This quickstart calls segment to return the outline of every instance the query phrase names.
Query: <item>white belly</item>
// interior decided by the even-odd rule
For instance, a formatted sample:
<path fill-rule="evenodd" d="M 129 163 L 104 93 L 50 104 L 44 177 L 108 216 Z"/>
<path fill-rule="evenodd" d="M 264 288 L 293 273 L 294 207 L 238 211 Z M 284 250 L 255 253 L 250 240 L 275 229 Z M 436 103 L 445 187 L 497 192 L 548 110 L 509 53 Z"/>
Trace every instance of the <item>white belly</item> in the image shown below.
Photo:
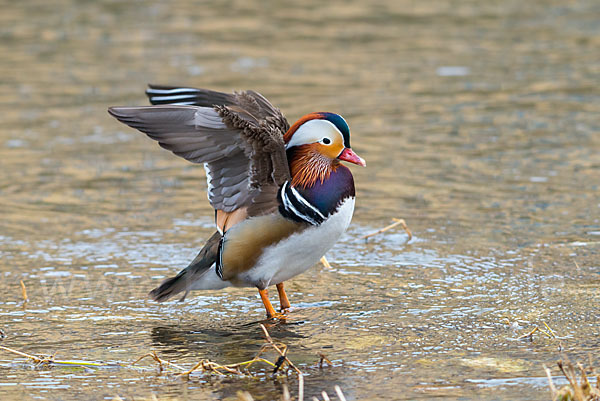
<path fill-rule="evenodd" d="M 266 249 L 254 267 L 244 274 L 242 280 L 251 285 L 257 285 L 265 288 L 270 285 L 278 284 L 302 273 L 318 262 L 321 258 L 336 242 L 349 225 L 353 214 L 354 206 L 354 198 L 348 198 L 338 209 L 337 213 L 333 214 L 319 226 L 309 228 L 282 241 Z"/>

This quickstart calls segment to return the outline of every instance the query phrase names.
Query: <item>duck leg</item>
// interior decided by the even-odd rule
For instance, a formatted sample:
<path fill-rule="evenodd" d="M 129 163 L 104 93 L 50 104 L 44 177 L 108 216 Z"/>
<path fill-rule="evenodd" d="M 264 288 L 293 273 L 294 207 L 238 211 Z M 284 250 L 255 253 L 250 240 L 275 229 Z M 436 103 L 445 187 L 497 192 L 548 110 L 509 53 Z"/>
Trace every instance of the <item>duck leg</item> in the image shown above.
<path fill-rule="evenodd" d="M 289 301 L 286 293 L 284 289 L 284 286 L 283 281 L 282 283 L 276 284 L 276 285 L 278 292 L 280 303 L 281 311 L 285 311 L 291 307 L 291 305 Z"/>
<path fill-rule="evenodd" d="M 267 289 L 261 290 L 259 288 L 259 293 L 262 301 L 265 307 L 267 314 L 267 318 L 270 319 L 272 318 L 285 319 L 285 315 L 282 314 L 275 311 L 268 297 L 268 291 Z"/>

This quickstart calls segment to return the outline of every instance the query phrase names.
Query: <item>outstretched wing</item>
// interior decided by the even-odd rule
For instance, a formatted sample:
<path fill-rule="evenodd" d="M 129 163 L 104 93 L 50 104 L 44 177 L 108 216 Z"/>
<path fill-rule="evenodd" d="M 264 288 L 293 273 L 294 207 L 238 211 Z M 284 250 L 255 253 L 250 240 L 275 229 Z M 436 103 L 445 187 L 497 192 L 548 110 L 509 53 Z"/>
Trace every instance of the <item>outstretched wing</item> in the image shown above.
<path fill-rule="evenodd" d="M 283 135 L 289 127 L 287 121 L 278 109 L 274 107 L 261 95 L 252 91 L 228 94 L 193 88 L 151 87 L 147 90 L 152 101 L 153 95 L 150 90 L 177 91 L 188 94 L 194 93 L 194 100 L 187 101 L 198 105 L 163 105 L 140 107 L 111 107 L 108 112 L 122 122 L 145 133 L 165 148 L 194 163 L 204 163 L 207 173 L 209 201 L 224 222 L 217 225 L 223 230 L 235 223 L 226 221 L 234 214 L 236 222 L 248 217 L 268 213 L 277 208 L 276 192 L 278 187 L 290 177 L 283 139 Z"/>
<path fill-rule="evenodd" d="M 289 129 L 289 124 L 278 108 L 274 107 L 266 98 L 257 92 L 250 90 L 230 94 L 204 89 L 150 84 L 145 92 L 148 97 L 151 104 L 156 105 L 162 105 L 166 104 L 175 105 L 183 105 L 207 107 L 224 106 L 231 106 L 234 108 L 243 109 L 242 114 L 251 113 L 256 122 L 267 120 L 275 124 L 282 130 L 283 134 Z"/>

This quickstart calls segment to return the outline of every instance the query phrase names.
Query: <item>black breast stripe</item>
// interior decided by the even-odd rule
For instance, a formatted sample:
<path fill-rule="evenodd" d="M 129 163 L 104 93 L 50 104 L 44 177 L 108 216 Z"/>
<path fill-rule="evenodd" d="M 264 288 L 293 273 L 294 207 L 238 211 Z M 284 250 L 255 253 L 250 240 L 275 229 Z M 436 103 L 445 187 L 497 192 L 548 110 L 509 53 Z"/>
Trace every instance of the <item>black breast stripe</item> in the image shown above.
<path fill-rule="evenodd" d="M 286 181 L 278 192 L 279 209 L 281 214 L 285 217 L 296 221 L 308 223 L 317 226 L 324 222 L 325 216 L 315 207 L 311 204 L 295 189 Z"/>

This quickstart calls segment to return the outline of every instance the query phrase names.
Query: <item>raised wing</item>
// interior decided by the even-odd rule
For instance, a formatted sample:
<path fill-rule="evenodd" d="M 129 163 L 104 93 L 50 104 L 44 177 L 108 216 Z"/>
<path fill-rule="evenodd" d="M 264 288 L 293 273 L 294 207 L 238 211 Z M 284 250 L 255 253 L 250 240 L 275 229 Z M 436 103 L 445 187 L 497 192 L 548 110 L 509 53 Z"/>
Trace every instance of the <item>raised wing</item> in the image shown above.
<path fill-rule="evenodd" d="M 268 121 L 276 126 L 285 134 L 289 128 L 289 124 L 278 108 L 274 107 L 266 98 L 257 92 L 251 90 L 233 93 L 232 94 L 197 88 L 157 85 L 150 84 L 145 92 L 151 104 L 156 105 L 163 105 L 167 104 L 176 105 L 185 105 L 206 107 L 225 106 L 230 106 L 235 109 L 243 115 L 251 115 L 255 123 L 262 121 Z"/>
<path fill-rule="evenodd" d="M 207 171 L 208 193 L 210 204 L 227 219 L 233 212 L 244 210 L 236 215 L 238 221 L 250 216 L 265 214 L 277 208 L 276 192 L 278 187 L 291 177 L 284 148 L 283 135 L 289 126 L 282 114 L 261 95 L 252 91 L 230 94 L 191 88 L 151 87 L 147 90 L 172 91 L 165 94 L 171 96 L 177 90 L 186 96 L 194 92 L 194 100 L 188 100 L 202 106 L 176 105 L 164 105 L 140 107 L 114 107 L 109 109 L 109 113 L 122 122 L 145 133 L 150 137 L 158 141 L 161 146 L 194 163 L 204 163 Z M 224 222 L 218 225 L 222 229 L 227 228 Z M 155 101 L 168 101 L 163 98 Z M 213 107 L 206 107 L 211 102 Z"/>

